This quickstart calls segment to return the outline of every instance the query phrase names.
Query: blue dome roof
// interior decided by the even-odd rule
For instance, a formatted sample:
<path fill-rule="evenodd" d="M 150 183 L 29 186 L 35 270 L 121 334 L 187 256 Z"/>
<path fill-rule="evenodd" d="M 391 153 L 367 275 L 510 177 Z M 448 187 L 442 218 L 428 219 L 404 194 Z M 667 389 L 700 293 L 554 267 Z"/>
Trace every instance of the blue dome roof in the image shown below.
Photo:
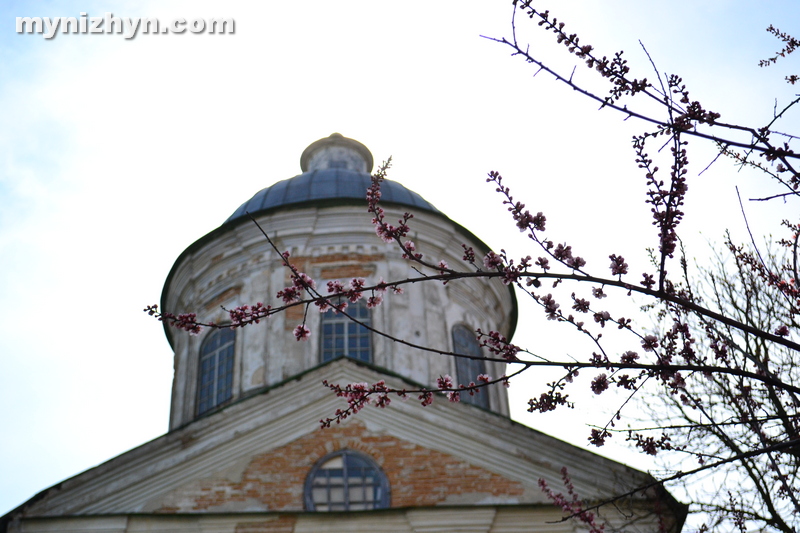
<path fill-rule="evenodd" d="M 258 192 L 249 200 L 243 204 L 219 227 L 193 243 L 176 260 L 165 282 L 161 300 L 163 309 L 175 272 L 184 261 L 193 261 L 193 253 L 246 221 L 248 213 L 255 215 L 278 209 L 348 204 L 359 206 L 366 212 L 366 193 L 371 183 L 371 171 L 373 167 L 373 157 L 368 148 L 359 142 L 335 133 L 309 145 L 301 155 L 300 166 L 302 173 L 292 178 L 280 181 Z M 381 187 L 381 203 L 405 207 L 412 212 L 426 211 L 446 220 L 456 232 L 471 242 L 478 244 L 482 254 L 490 249 L 467 229 L 454 222 L 419 195 L 396 182 L 385 179 Z M 508 286 L 513 301 L 512 330 L 516 327 L 516 301 L 513 284 Z M 164 321 L 164 326 L 169 342 L 173 344 L 172 329 Z"/>
<path fill-rule="evenodd" d="M 246 212 L 253 214 L 258 212 L 281 207 L 347 199 L 362 201 L 366 209 L 366 192 L 371 183 L 371 174 L 340 168 L 328 168 L 311 170 L 289 179 L 281 181 L 256 193 L 252 198 L 243 204 L 227 219 L 226 223 L 246 216 Z M 381 190 L 382 194 L 381 202 L 404 205 L 417 210 L 423 210 L 441 214 L 435 207 L 416 193 L 393 181 L 387 180 L 382 183 Z"/>

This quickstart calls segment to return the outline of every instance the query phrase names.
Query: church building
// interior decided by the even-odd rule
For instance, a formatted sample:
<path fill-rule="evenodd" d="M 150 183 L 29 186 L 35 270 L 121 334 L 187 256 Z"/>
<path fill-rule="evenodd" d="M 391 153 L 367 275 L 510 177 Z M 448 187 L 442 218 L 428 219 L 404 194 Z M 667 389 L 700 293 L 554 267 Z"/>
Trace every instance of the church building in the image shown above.
<path fill-rule="evenodd" d="M 562 521 L 563 512 L 541 491 L 539 480 L 564 493 L 560 469 L 567 467 L 579 498 L 598 503 L 655 481 L 648 475 L 510 420 L 506 389 L 495 385 L 454 403 L 437 393 L 431 405 L 422 405 L 415 394 L 405 401 L 395 397 L 386 409 L 369 406 L 338 424 L 323 429 L 319 422 L 347 405 L 321 383 L 385 382 L 394 389 L 435 389 L 438 377 L 450 374 L 457 383 L 475 382 L 481 373 L 496 377 L 506 374 L 505 363 L 439 355 L 388 339 L 338 313 L 296 306 L 253 325 L 239 328 L 204 328 L 197 336 L 165 325 L 165 332 L 174 351 L 174 376 L 168 433 L 47 489 L 0 519 L 0 533 L 90 532 L 115 533 L 163 532 L 266 533 L 316 532 L 481 533 L 568 532 L 589 530 L 580 520 Z M 357 141 L 335 134 L 308 145 L 300 159 L 302 173 L 257 192 L 216 229 L 190 245 L 176 260 L 163 289 L 161 308 L 174 314 L 196 312 L 198 321 L 225 325 L 230 319 L 227 309 L 258 302 L 275 304 L 275 293 L 291 284 L 290 271 L 250 217 L 254 218 L 281 251 L 290 251 L 291 262 L 314 279 L 324 295 L 326 282 L 365 278 L 367 285 L 408 278 L 416 274 L 397 246 L 377 238 L 365 200 L 374 160 L 368 149 Z M 511 339 L 518 319 L 514 290 L 497 280 L 469 279 L 443 283 L 405 284 L 403 294 L 386 293 L 382 305 L 350 304 L 346 312 L 378 332 L 437 350 L 480 356 L 486 355 L 474 336 L 476 330 L 496 330 Z M 470 232 L 400 183 L 384 181 L 381 203 L 391 223 L 411 211 L 411 237 L 420 253 L 452 265 L 462 265 L 463 242 L 481 257 L 490 249 Z M 687 509 L 657 484 L 599 511 L 611 526 L 639 532 L 680 532 Z M 304 321 L 311 333 L 309 340 L 298 343 L 292 330 Z"/>

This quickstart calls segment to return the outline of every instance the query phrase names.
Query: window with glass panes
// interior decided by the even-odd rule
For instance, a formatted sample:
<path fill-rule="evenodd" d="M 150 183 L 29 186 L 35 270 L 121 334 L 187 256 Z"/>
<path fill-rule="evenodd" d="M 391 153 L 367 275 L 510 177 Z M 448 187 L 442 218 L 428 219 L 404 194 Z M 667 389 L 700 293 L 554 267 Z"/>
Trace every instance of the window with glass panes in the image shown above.
<path fill-rule="evenodd" d="M 316 511 L 353 511 L 385 508 L 389 506 L 389 493 L 388 480 L 376 463 L 366 456 L 349 450 L 344 450 L 325 457 L 316 464 L 308 476 L 305 487 L 305 502 L 307 510 Z"/>
<path fill-rule="evenodd" d="M 325 362 L 336 358 L 345 356 L 367 362 L 371 362 L 371 332 L 363 326 L 353 321 L 343 314 L 329 310 L 321 315 L 321 360 Z M 346 312 L 363 324 L 371 325 L 370 311 L 362 300 L 347 307 Z"/>
<path fill-rule="evenodd" d="M 452 333 L 454 353 L 480 357 L 485 357 L 476 338 L 475 332 L 463 325 L 454 326 Z M 484 359 L 472 359 L 461 357 L 456 357 L 456 378 L 459 384 L 467 385 L 471 382 L 478 383 L 477 376 L 486 373 Z M 467 390 L 460 393 L 460 401 L 486 408 L 489 408 L 488 393 L 488 388 L 483 388 L 472 396 Z"/>
<path fill-rule="evenodd" d="M 230 329 L 218 329 L 207 336 L 201 346 L 199 362 L 199 376 L 197 402 L 197 414 L 199 415 L 231 399 L 232 395 L 235 331 Z"/>

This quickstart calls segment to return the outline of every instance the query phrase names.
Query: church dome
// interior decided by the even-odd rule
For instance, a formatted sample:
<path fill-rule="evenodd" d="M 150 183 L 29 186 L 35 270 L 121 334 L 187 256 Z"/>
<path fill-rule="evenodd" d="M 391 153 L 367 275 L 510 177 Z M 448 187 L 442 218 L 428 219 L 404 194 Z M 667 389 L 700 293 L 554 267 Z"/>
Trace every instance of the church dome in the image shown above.
<path fill-rule="evenodd" d="M 675 501 L 652 477 L 510 421 L 506 387 L 490 386 L 429 402 L 445 374 L 463 386 L 506 373 L 506 362 L 483 350 L 475 331 L 497 330 L 510 339 L 517 321 L 514 289 L 497 279 L 466 277 L 446 283 L 406 283 L 401 294 L 389 290 L 380 306 L 339 294 L 327 296 L 335 306 L 347 303 L 346 315 L 306 304 L 287 306 L 257 326 L 229 327 L 229 309 L 261 302 L 283 305 L 277 294 L 293 282 L 282 251 L 291 251 L 291 262 L 320 286 L 361 278 L 374 304 L 381 292 L 368 289 L 383 280 L 414 280 L 425 268 L 407 259 L 396 244 L 379 239 L 364 208 L 364 195 L 373 158 L 362 144 L 336 135 L 314 142 L 301 159 L 302 175 L 263 190 L 224 224 L 187 248 L 176 261 L 164 286 L 161 309 L 174 313 L 194 313 L 198 321 L 211 325 L 193 334 L 165 326 L 174 354 L 169 433 L 51 487 L 0 518 L 0 533 L 72 531 L 261 531 L 415 531 L 549 531 L 562 513 L 548 504 L 536 481 L 557 482 L 559 465 L 569 465 L 577 491 L 591 502 L 616 501 L 625 492 L 624 515 L 609 518 L 615 528 L 630 523 L 643 533 L 680 532 L 688 507 Z M 391 219 L 414 210 L 411 238 L 424 257 L 467 268 L 459 241 L 482 256 L 490 250 L 477 237 L 398 184 L 390 184 L 385 213 Z M 342 410 L 346 402 L 322 384 L 379 383 L 408 392 L 389 409 Z M 302 325 L 305 343 L 294 335 Z M 347 187 L 361 179 L 358 193 Z M 322 422 L 335 414 L 337 424 Z M 252 222 L 241 215 L 252 211 Z"/>
<path fill-rule="evenodd" d="M 258 192 L 249 200 L 243 204 L 226 220 L 226 224 L 244 217 L 283 207 L 340 203 L 353 200 L 364 203 L 366 190 L 370 186 L 373 157 L 369 150 L 359 142 L 335 133 L 311 144 L 301 155 L 302 174 L 276 183 Z M 393 181 L 385 180 L 381 188 L 381 202 L 409 207 L 416 211 L 422 210 L 440 214 L 442 213 L 418 194 Z"/>
<path fill-rule="evenodd" d="M 517 309 L 513 288 L 495 280 L 465 279 L 455 283 L 411 284 L 403 294 L 391 294 L 380 306 L 370 307 L 362 300 L 349 308 L 357 323 L 335 313 L 306 312 L 306 306 L 291 307 L 254 327 L 227 329 L 206 328 L 195 337 L 163 325 L 176 357 L 170 428 L 176 428 L 270 389 L 341 357 L 392 373 L 419 387 L 434 387 L 439 375 L 456 376 L 460 383 L 469 383 L 482 374 L 497 376 L 505 372 L 505 363 L 467 358 L 431 358 L 429 353 L 414 346 L 392 342 L 390 338 L 408 338 L 420 346 L 478 356 L 483 352 L 473 332 L 495 330 L 510 338 L 516 325 Z M 301 174 L 263 189 L 237 209 L 221 226 L 194 242 L 178 257 L 169 274 L 162 293 L 161 309 L 175 314 L 195 313 L 199 322 L 224 324 L 231 319 L 227 310 L 258 302 L 280 305 L 276 295 L 291 283 L 281 252 L 290 252 L 293 264 L 323 287 L 329 282 L 363 278 L 368 284 L 410 278 L 420 273 L 395 244 L 378 238 L 366 209 L 366 194 L 374 161 L 368 149 L 357 141 L 335 134 L 312 143 L 300 157 Z M 415 193 L 396 182 L 384 181 L 381 187 L 381 205 L 389 219 L 398 219 L 407 211 L 414 213 L 412 240 L 421 254 L 454 265 L 463 264 L 461 241 L 482 257 L 490 249 L 468 230 L 453 221 Z M 493 388 L 485 394 L 468 397 L 464 401 L 507 417 L 508 405 L 504 389 Z M 293 331 L 302 323 L 310 333 L 311 342 L 297 342 Z"/>

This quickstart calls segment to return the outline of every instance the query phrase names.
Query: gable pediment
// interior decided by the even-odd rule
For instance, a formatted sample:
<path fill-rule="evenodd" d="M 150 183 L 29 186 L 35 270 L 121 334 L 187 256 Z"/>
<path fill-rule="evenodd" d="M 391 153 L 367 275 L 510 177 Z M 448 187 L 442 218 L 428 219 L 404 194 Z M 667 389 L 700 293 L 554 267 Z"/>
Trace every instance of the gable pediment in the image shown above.
<path fill-rule="evenodd" d="M 411 387 L 407 383 L 365 365 L 342 359 L 318 368 L 259 395 L 250 397 L 172 432 L 53 487 L 19 509 L 24 517 L 142 513 L 190 513 L 303 511 L 303 483 L 311 466 L 327 453 L 346 448 L 358 450 L 374 459 L 391 479 L 392 507 L 493 504 L 548 504 L 537 483 L 540 477 L 558 487 L 561 467 L 567 464 L 580 495 L 588 499 L 605 498 L 649 481 L 649 476 L 525 427 L 503 417 L 466 404 L 454 404 L 441 397 L 425 408 L 416 399 L 394 400 L 386 410 L 369 406 L 339 426 L 321 430 L 319 420 L 343 406 L 343 400 L 318 384 L 324 379 L 337 383 L 374 382 L 384 378 L 392 387 Z"/>

